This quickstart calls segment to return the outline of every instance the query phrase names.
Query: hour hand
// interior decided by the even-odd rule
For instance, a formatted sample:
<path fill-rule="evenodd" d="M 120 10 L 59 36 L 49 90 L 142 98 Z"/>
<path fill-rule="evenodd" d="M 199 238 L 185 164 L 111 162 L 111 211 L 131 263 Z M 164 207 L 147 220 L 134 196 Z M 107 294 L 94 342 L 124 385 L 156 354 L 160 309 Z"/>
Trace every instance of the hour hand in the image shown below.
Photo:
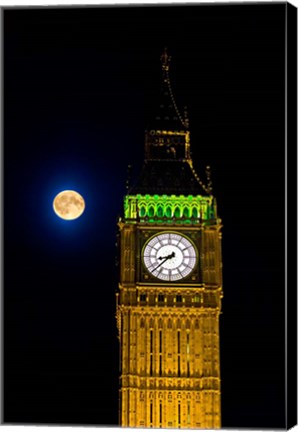
<path fill-rule="evenodd" d="M 172 253 L 168 255 L 165 257 L 160 257 L 157 259 L 162 260 L 161 262 L 153 271 L 157 270 L 163 263 L 169 259 L 174 258 L 175 256 L 175 252 L 172 252 Z"/>
<path fill-rule="evenodd" d="M 158 269 L 163 263 L 169 259 L 169 256 L 165 256 L 167 257 L 161 257 L 157 258 L 162 260 L 160 264 L 155 268 L 152 270 L 154 271 Z"/>
<path fill-rule="evenodd" d="M 161 260 L 166 259 L 164 260 L 170 259 L 175 257 L 175 253 L 173 250 L 173 252 L 165 257 L 160 257 L 157 259 Z"/>

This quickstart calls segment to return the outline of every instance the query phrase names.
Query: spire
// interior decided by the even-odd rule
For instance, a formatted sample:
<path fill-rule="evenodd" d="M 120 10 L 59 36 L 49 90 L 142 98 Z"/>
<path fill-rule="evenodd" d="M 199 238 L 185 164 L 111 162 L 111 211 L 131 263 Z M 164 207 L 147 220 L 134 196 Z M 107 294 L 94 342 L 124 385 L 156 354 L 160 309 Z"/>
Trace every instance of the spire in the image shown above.
<path fill-rule="evenodd" d="M 171 58 L 166 47 L 160 57 L 161 63 L 162 80 L 158 107 L 155 113 L 155 117 L 150 121 L 146 131 L 145 140 L 145 158 L 149 160 L 188 160 L 191 158 L 190 153 L 190 141 L 188 127 L 188 118 L 186 109 L 185 107 L 182 117 L 175 100 L 171 84 L 169 73 Z"/>
<path fill-rule="evenodd" d="M 211 195 L 212 192 L 213 187 L 212 189 L 211 171 L 210 166 L 206 166 L 206 171 L 207 183 L 207 187 L 208 191 Z"/>
<path fill-rule="evenodd" d="M 160 57 L 162 69 L 162 80 L 160 96 L 159 105 L 155 119 L 154 124 L 159 128 L 170 130 L 184 130 L 188 129 L 188 120 L 184 117 L 181 114 L 176 103 L 170 80 L 169 72 L 171 59 L 172 57 L 168 54 L 167 47 L 165 47 L 164 51 Z"/>

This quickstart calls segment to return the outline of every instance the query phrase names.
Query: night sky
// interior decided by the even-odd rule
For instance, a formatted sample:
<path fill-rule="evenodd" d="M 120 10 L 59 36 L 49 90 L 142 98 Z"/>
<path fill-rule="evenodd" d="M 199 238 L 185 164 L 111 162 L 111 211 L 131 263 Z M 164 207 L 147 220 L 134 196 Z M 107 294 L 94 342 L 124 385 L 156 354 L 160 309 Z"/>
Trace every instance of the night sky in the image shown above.
<path fill-rule="evenodd" d="M 223 221 L 223 261 L 224 293 L 221 331 L 222 427 L 284 427 L 284 130 L 285 4 L 167 6 L 10 9 L 4 10 L 4 43 L 3 56 L 4 92 L 4 421 L 11 423 L 36 423 L 118 425 L 118 345 L 115 315 L 115 295 L 119 271 L 115 265 L 117 220 L 121 214 L 128 164 L 132 164 L 132 179 L 137 177 L 142 165 L 146 120 L 153 114 L 158 103 L 161 79 L 160 55 L 166 45 L 172 57 L 170 73 L 173 90 L 179 107 L 187 105 L 190 119 L 192 153 L 197 172 L 204 178 L 206 165 L 210 165 L 219 214 Z M 80 219 L 68 222 L 57 217 L 51 208 L 55 194 L 65 189 L 76 189 L 86 199 L 86 211 Z"/>

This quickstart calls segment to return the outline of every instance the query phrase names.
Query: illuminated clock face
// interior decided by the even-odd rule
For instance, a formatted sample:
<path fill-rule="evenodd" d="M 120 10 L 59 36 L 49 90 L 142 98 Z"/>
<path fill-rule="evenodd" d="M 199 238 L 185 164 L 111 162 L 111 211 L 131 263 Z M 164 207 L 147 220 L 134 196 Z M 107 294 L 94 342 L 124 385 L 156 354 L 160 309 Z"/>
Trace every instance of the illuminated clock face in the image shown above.
<path fill-rule="evenodd" d="M 161 280 L 170 281 L 176 281 L 185 278 L 192 272 L 196 265 L 197 261 L 197 254 L 194 246 L 188 238 L 176 233 L 165 232 L 154 236 L 147 242 L 143 251 L 143 258 L 144 264 L 149 273 Z"/>

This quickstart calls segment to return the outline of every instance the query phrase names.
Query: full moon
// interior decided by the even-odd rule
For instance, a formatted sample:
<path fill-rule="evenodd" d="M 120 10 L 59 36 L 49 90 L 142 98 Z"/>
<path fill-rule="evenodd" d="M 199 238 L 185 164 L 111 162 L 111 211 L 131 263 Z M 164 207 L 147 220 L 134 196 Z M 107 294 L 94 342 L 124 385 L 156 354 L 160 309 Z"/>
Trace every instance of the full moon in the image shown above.
<path fill-rule="evenodd" d="M 72 220 L 76 219 L 81 216 L 84 211 L 85 207 L 85 202 L 82 196 L 78 192 L 71 190 L 66 190 L 57 194 L 53 202 L 53 208 L 56 214 L 61 218 L 67 220 Z"/>

